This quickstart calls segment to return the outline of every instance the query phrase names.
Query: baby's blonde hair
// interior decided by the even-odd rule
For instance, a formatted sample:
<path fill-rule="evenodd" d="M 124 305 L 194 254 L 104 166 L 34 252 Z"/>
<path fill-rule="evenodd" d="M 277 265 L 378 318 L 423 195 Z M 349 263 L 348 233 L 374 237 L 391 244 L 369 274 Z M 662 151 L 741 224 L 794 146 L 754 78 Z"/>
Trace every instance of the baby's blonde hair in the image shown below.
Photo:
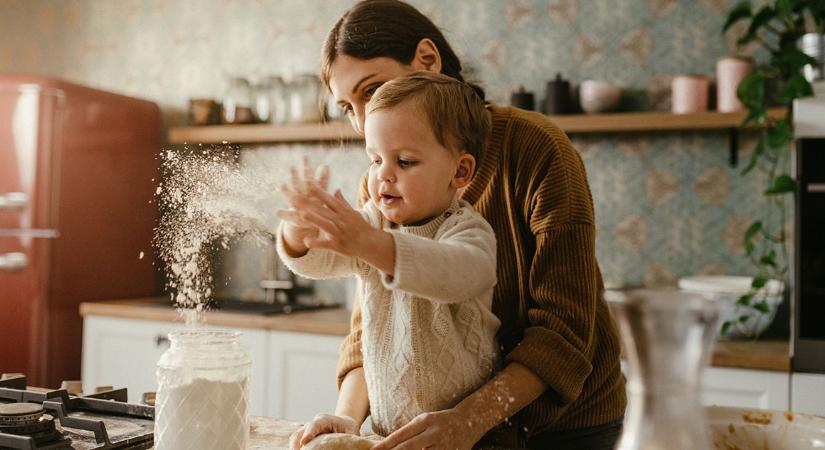
<path fill-rule="evenodd" d="M 482 100 L 470 85 L 445 75 L 424 71 L 420 71 L 387 82 L 377 89 L 367 106 L 366 115 L 378 110 L 391 108 L 407 100 L 412 100 L 423 111 L 438 142 L 446 148 L 459 152 L 463 150 L 472 155 L 478 163 L 491 126 Z"/>

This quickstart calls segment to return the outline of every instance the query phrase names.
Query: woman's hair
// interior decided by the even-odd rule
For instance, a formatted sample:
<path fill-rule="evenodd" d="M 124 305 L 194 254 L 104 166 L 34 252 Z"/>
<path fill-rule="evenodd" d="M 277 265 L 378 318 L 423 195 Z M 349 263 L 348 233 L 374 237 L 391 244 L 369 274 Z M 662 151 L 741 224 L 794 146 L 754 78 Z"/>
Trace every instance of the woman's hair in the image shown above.
<path fill-rule="evenodd" d="M 376 90 L 366 108 L 366 116 L 376 111 L 394 107 L 404 102 L 413 102 L 414 107 L 423 113 L 439 143 L 447 148 L 459 152 L 464 149 L 478 161 L 491 126 L 483 101 L 471 86 L 466 83 L 444 75 L 425 71 L 420 71 L 388 81 Z"/>
<path fill-rule="evenodd" d="M 461 73 L 462 69 L 461 62 L 441 32 L 432 21 L 412 6 L 400 0 L 362 0 L 346 12 L 336 23 L 330 31 L 323 46 L 321 64 L 321 76 L 325 85 L 329 87 L 332 65 L 339 53 L 355 58 L 365 60 L 380 57 L 389 57 L 405 65 L 410 64 L 414 59 L 417 46 L 422 39 L 430 39 L 436 46 L 441 58 L 441 73 L 461 81 L 465 81 Z M 483 89 L 478 86 L 470 84 L 483 101 L 485 95 Z"/>

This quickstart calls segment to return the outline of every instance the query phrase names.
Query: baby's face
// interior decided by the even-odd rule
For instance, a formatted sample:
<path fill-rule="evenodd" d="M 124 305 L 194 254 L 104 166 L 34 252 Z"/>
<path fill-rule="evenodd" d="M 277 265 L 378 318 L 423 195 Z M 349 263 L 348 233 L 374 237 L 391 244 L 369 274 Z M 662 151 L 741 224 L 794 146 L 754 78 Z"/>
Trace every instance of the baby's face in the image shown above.
<path fill-rule="evenodd" d="M 397 106 L 372 112 L 367 117 L 365 123 L 366 152 L 370 162 L 368 187 L 370 196 L 387 220 L 397 224 L 410 225 L 422 223 L 439 214 L 447 208 L 455 195 L 456 189 L 452 182 L 458 166 L 459 156 L 439 143 L 423 114 L 417 111 L 411 102 L 403 102 Z"/>

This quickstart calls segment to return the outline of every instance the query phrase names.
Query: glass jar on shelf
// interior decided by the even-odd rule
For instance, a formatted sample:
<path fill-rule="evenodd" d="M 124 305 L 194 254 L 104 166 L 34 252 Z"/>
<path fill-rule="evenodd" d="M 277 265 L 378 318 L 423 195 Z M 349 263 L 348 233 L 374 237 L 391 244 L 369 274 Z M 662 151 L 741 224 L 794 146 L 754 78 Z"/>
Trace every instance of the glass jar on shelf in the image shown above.
<path fill-rule="evenodd" d="M 272 122 L 273 116 L 273 108 L 271 94 L 272 86 L 271 77 L 264 77 L 259 82 L 252 84 L 252 90 L 254 110 L 254 115 L 257 122 L 264 123 Z"/>
<path fill-rule="evenodd" d="M 289 98 L 288 83 L 280 76 L 272 76 L 268 78 L 270 87 L 269 92 L 271 115 L 271 123 L 282 125 L 288 122 L 290 118 L 289 103 Z"/>
<path fill-rule="evenodd" d="M 231 79 L 228 87 L 223 97 L 222 118 L 222 122 L 226 124 L 241 124 L 254 122 L 253 103 L 253 91 L 248 79 L 241 77 L 236 77 Z"/>
<path fill-rule="evenodd" d="M 210 329 L 188 329 L 169 333 L 170 346 L 157 363 L 157 391 L 155 403 L 155 450 L 174 450 L 183 448 L 243 450 L 247 447 L 249 439 L 249 423 L 248 414 L 251 361 L 249 355 L 239 346 L 240 333 Z"/>
<path fill-rule="evenodd" d="M 289 121 L 295 123 L 304 123 L 321 122 L 324 117 L 323 111 L 324 107 L 323 103 L 326 99 L 322 97 L 322 86 L 319 76 L 312 74 L 305 74 L 296 76 L 289 85 Z"/>

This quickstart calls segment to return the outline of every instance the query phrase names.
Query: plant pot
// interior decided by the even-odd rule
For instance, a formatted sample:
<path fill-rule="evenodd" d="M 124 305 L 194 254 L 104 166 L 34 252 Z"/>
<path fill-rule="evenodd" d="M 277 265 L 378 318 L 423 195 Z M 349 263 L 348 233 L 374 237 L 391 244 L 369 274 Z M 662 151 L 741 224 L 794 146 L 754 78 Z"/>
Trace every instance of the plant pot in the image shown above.
<path fill-rule="evenodd" d="M 736 304 L 738 300 L 750 291 L 752 278 L 741 276 L 696 276 L 679 279 L 678 287 L 684 291 L 697 293 L 717 301 L 720 308 L 720 325 L 726 322 L 732 323 L 724 333 L 720 333 L 719 337 L 725 339 L 738 339 L 759 337 L 766 330 L 774 319 L 778 309 L 783 300 L 783 289 L 781 281 L 772 280 L 756 294 L 751 304 L 757 303 L 763 300 L 769 309 L 765 312 L 760 311 L 750 306 Z"/>
<path fill-rule="evenodd" d="M 808 65 L 803 68 L 803 74 L 808 81 L 812 82 L 825 79 L 825 34 L 815 33 L 807 33 L 802 36 L 797 43 L 797 47 L 804 53 L 817 60 L 818 64 L 816 66 L 812 65 Z"/>

